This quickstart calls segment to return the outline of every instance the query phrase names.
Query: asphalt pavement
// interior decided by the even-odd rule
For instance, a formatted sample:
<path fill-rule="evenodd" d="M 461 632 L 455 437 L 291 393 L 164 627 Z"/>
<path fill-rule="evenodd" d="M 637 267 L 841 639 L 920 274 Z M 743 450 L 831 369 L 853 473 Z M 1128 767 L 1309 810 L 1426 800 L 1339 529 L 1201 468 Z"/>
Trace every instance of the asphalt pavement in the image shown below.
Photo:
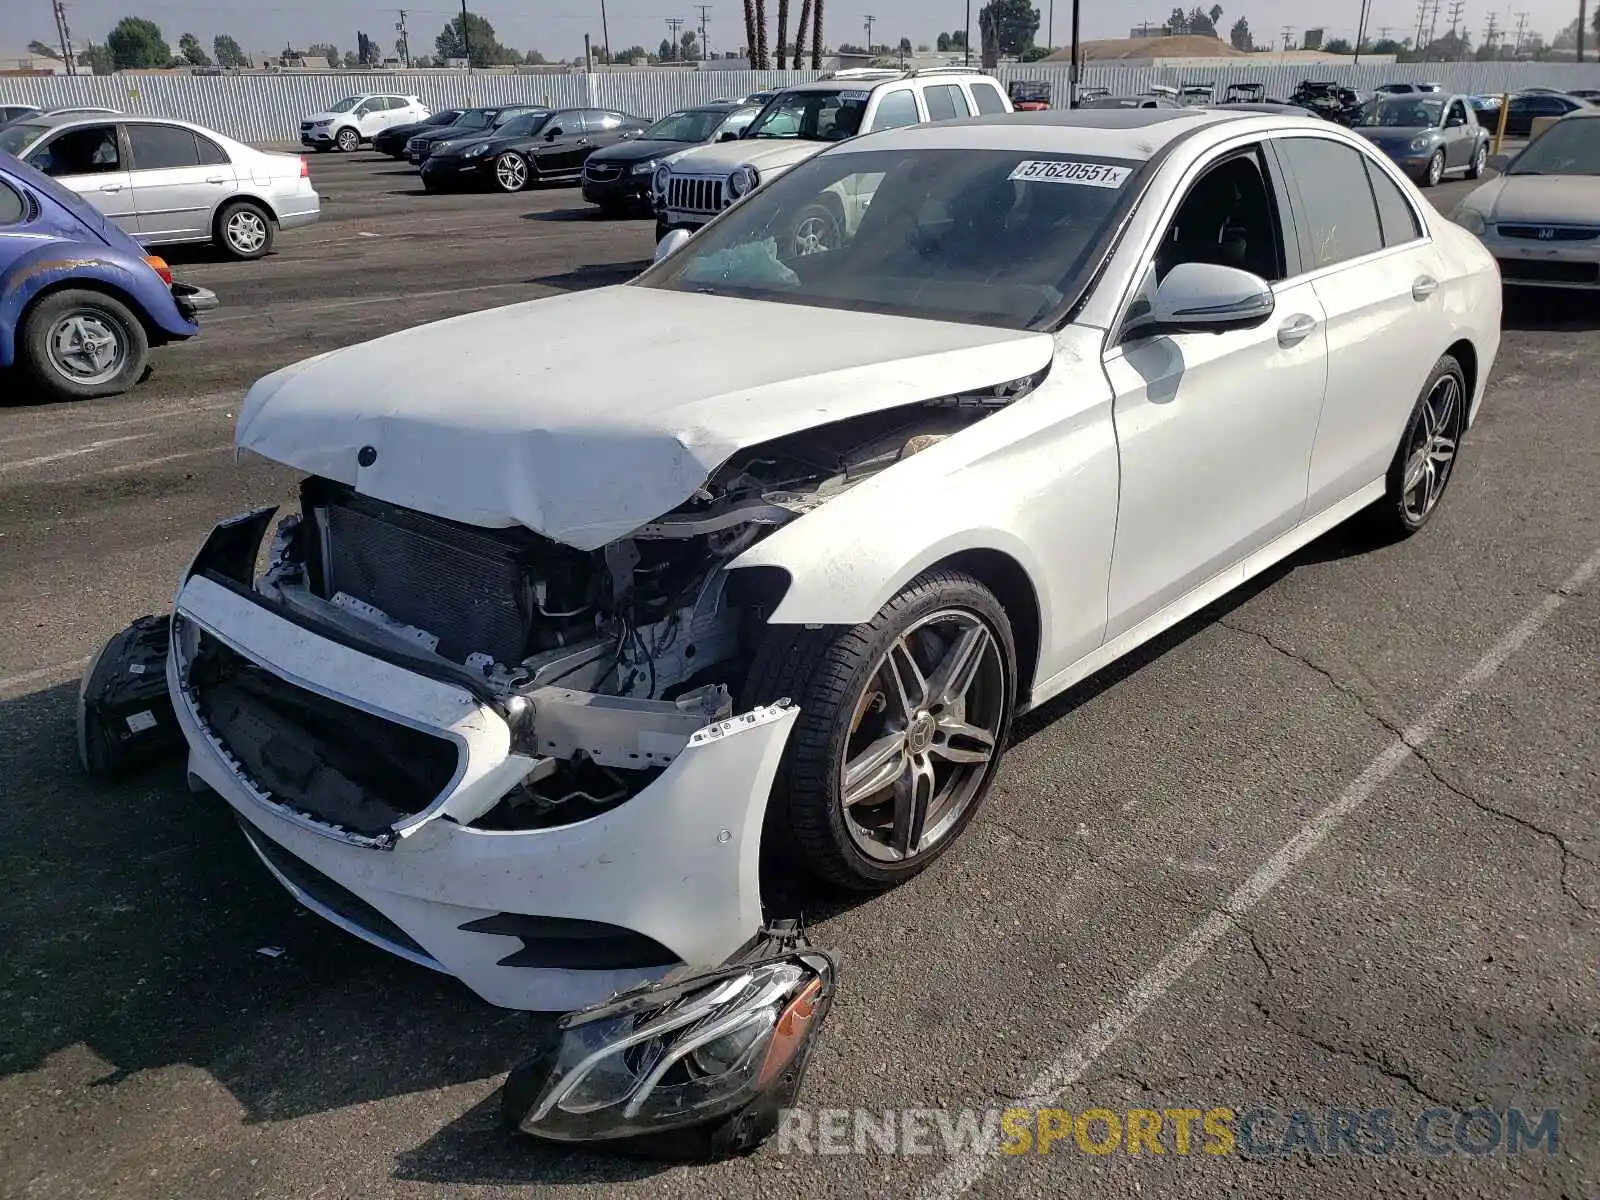
<path fill-rule="evenodd" d="M 652 223 L 600 221 L 569 188 L 504 195 L 425 196 L 412 171 L 367 154 L 311 160 L 325 218 L 259 263 L 226 263 L 207 250 L 168 254 L 179 276 L 217 291 L 223 304 L 194 343 L 158 351 L 152 379 L 123 400 L 0 407 L 0 996 L 0 1197 L 322 1197 L 954 1195 L 1592 1197 L 1600 1194 L 1600 492 L 1600 304 L 1561 296 L 1514 304 L 1480 423 L 1466 441 L 1444 509 L 1419 537 L 1380 548 L 1343 529 L 1020 725 L 995 792 L 959 846 L 918 880 L 866 902 L 797 893 L 774 901 L 841 953 L 841 991 L 788 1141 L 732 1163 L 690 1169 L 525 1144 L 498 1130 L 493 1095 L 539 1018 L 487 1008 L 459 985 L 370 948 L 296 908 L 247 849 L 221 801 L 188 793 L 176 762 L 114 787 L 89 786 L 76 767 L 72 711 L 81 661 L 134 616 L 164 610 L 187 559 L 220 516 L 293 497 L 292 473 L 231 454 L 231 424 L 248 383 L 302 357 L 463 312 L 627 279 L 650 259 Z M 938 1122 L 1015 1105 L 1033 1107 L 1029 1153 L 979 1157 L 945 1141 Z M 1558 1114 L 1554 1145 L 1490 1146 L 1483 1113 L 1458 1137 L 1456 1112 Z M 1358 1153 L 1330 1112 L 1369 1122 L 1377 1109 L 1402 1133 L 1391 1154 Z M 1158 1115 L 1164 1153 L 1100 1150 L 1133 1109 Z M 595 364 L 596 386 L 628 387 L 625 329 L 616 356 Z M 1427 1113 L 1446 1153 L 1409 1147 Z M 1182 1154 L 1172 1132 L 1193 1109 L 1194 1143 Z M 1447 210 L 1469 186 L 1452 183 L 1431 194 Z M 1229 1133 L 1202 1140 L 1205 1113 Z"/>

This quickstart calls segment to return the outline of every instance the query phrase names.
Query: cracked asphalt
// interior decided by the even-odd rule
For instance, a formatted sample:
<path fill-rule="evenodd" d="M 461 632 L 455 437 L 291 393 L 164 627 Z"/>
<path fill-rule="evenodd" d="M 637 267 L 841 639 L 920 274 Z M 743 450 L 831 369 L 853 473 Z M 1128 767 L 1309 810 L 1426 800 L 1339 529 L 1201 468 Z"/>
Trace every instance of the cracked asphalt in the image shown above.
<path fill-rule="evenodd" d="M 0 1196 L 145 1198 L 821 1195 L 1567 1198 L 1600 1196 L 1600 603 L 1595 576 L 1573 578 L 1600 546 L 1599 304 L 1564 295 L 1513 304 L 1483 414 L 1436 521 L 1409 543 L 1378 547 L 1343 529 L 1020 724 L 996 790 L 961 844 L 935 868 L 888 895 L 849 903 L 801 891 L 773 898 L 841 952 L 841 993 L 802 1097 L 817 1130 L 830 1110 L 994 1109 L 1043 1100 L 1069 1112 L 1161 1113 L 1164 1153 L 1088 1153 L 1074 1133 L 1037 1152 L 973 1162 L 932 1136 L 933 1154 L 860 1153 L 778 1152 L 705 1168 L 673 1167 L 513 1142 L 496 1127 L 495 1092 L 536 1019 L 487 1008 L 454 983 L 380 954 L 297 909 L 248 852 L 220 802 L 187 793 L 174 763 L 113 787 L 89 787 L 78 773 L 71 727 L 81 661 L 132 617 L 166 608 L 177 574 L 216 518 L 293 495 L 291 473 L 230 456 L 231 424 L 245 387 L 268 370 L 324 350 L 472 309 L 626 279 L 650 256 L 651 224 L 593 220 L 567 188 L 508 196 L 424 197 L 408 172 L 366 154 L 312 162 L 326 217 L 254 265 L 172 253 L 179 275 L 217 290 L 224 304 L 195 343 L 158 352 L 155 376 L 132 398 L 70 406 L 0 407 L 0 852 Z M 1429 1155 L 1415 1144 L 1421 1118 L 1452 1148 L 1456 1111 L 1558 1113 L 1556 1148 Z M 1231 1110 L 1232 1152 L 1176 1151 L 1171 1110 Z M 1395 1152 L 1358 1154 L 1337 1121 L 1388 1112 Z M 597 379 L 628 386 L 622 361 L 595 363 Z M 1431 194 L 1446 209 L 1467 190 L 1457 183 Z M 1532 619 L 1537 627 L 1502 656 L 1508 635 Z"/>

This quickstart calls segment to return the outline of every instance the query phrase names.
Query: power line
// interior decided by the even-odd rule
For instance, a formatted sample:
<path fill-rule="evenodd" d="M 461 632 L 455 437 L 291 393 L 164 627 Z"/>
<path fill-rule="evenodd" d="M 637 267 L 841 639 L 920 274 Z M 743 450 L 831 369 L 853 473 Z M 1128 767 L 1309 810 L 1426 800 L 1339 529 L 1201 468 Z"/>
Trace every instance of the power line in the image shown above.
<path fill-rule="evenodd" d="M 409 50 L 409 39 L 406 25 L 407 17 L 407 9 L 397 9 L 398 20 L 394 26 L 399 35 L 399 47 L 401 59 L 408 69 L 411 65 Z"/>
<path fill-rule="evenodd" d="M 1294 26 L 1286 25 L 1281 28 L 1281 32 L 1283 40 L 1283 47 L 1285 51 L 1293 50 L 1293 40 Z"/>
<path fill-rule="evenodd" d="M 871 14 L 866 14 L 864 20 L 864 25 L 866 36 L 866 50 L 870 55 L 873 46 L 872 37 L 872 31 L 876 18 Z"/>
<path fill-rule="evenodd" d="M 53 13 L 63 57 L 66 73 L 70 75 L 76 75 L 76 65 L 63 0 L 53 0 Z"/>
<path fill-rule="evenodd" d="M 1451 0 L 1450 7 L 1450 33 L 1453 39 L 1458 35 L 1458 30 L 1465 4 L 1465 0 Z"/>
<path fill-rule="evenodd" d="M 1523 49 L 1525 38 L 1525 30 L 1528 16 L 1527 12 L 1516 13 L 1517 21 L 1515 39 L 1515 53 L 1520 54 Z"/>
<path fill-rule="evenodd" d="M 664 20 L 670 32 L 670 45 L 672 53 L 671 61 L 678 61 L 681 56 L 681 43 L 679 39 L 679 34 L 686 21 L 680 17 L 669 17 Z"/>

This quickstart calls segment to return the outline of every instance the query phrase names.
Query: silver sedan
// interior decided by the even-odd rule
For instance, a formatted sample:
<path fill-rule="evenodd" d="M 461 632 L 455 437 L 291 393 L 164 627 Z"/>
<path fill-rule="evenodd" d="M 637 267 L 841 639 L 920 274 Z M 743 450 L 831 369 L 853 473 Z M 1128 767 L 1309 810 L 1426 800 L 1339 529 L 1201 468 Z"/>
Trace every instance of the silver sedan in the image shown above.
<path fill-rule="evenodd" d="M 297 156 L 259 151 L 205 128 L 175 119 L 114 114 L 44 114 L 0 128 L 0 150 L 11 153 L 69 187 L 144 246 L 213 242 L 232 258 L 255 259 L 269 253 L 278 231 L 311 224 L 320 218 L 320 199 L 311 182 L 305 161 Z"/>
<path fill-rule="evenodd" d="M 1557 121 L 1513 159 L 1492 162 L 1502 174 L 1472 192 L 1457 209 L 1455 221 L 1478 236 L 1498 261 L 1504 283 L 1511 285 L 1589 289 L 1600 287 L 1600 110 L 1578 110 Z"/>

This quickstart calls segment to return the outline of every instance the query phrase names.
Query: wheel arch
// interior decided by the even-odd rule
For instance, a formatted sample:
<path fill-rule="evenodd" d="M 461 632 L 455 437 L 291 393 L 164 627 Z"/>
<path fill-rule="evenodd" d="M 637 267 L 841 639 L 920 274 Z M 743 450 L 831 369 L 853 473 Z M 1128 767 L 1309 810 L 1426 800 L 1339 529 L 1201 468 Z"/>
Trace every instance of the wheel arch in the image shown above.
<path fill-rule="evenodd" d="M 815 565 L 803 574 L 787 556 L 768 556 L 750 552 L 729 566 L 738 574 L 741 568 L 774 567 L 783 570 L 782 593 L 768 619 L 769 624 L 854 625 L 871 621 L 885 604 L 923 573 L 940 568 L 959 570 L 972 576 L 994 593 L 1010 619 L 1017 656 L 1017 692 L 1019 708 L 1027 707 L 1043 651 L 1049 637 L 1048 598 L 1041 593 L 1042 571 L 1032 566 L 1032 552 L 1001 529 L 976 529 L 953 535 L 886 571 L 861 571 L 854 555 Z"/>
<path fill-rule="evenodd" d="M 31 314 L 48 297 L 66 291 L 87 291 L 104 295 L 124 305 L 140 323 L 149 345 L 155 347 L 168 343 L 178 337 L 154 321 L 146 306 L 132 293 L 105 279 L 68 277 L 44 285 L 22 302 L 15 321 L 8 324 L 0 321 L 0 364 L 9 365 L 15 363 L 19 336 Z"/>
<path fill-rule="evenodd" d="M 261 209 L 272 223 L 281 227 L 279 216 L 274 206 L 265 198 L 254 192 L 236 192 L 221 199 L 213 209 L 210 225 L 213 237 L 220 236 L 222 216 L 230 207 L 240 204 L 248 204 Z"/>
<path fill-rule="evenodd" d="M 1464 337 L 1459 339 L 1447 348 L 1445 354 L 1456 359 L 1463 372 L 1470 409 L 1476 399 L 1479 379 L 1479 363 L 1476 349 L 1470 339 Z"/>

